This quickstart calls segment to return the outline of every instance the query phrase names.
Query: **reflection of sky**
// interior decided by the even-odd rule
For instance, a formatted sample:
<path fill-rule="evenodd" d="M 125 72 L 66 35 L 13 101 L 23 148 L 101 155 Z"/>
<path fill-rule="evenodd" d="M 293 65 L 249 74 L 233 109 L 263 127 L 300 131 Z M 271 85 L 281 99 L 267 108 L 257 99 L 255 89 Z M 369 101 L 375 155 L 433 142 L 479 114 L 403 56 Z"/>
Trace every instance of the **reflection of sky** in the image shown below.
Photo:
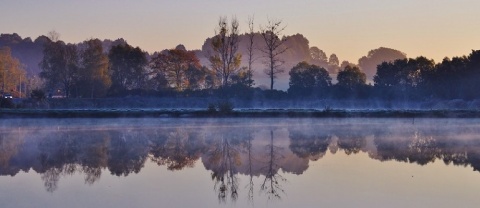
<path fill-rule="evenodd" d="M 325 207 L 454 207 L 460 205 L 467 207 L 475 207 L 480 201 L 477 196 L 480 179 L 477 172 L 458 167 L 446 166 L 440 160 L 425 167 L 413 164 L 393 162 L 381 162 L 369 159 L 368 155 L 363 153 L 347 156 L 342 153 L 335 154 L 327 153 L 325 157 L 311 165 L 307 171 L 300 177 L 290 179 L 289 199 L 301 198 L 298 202 L 303 204 L 307 207 L 312 207 L 319 204 L 325 205 Z M 316 197 L 312 197 L 310 193 L 315 193 Z"/>
<path fill-rule="evenodd" d="M 381 162 L 371 159 L 364 153 L 347 156 L 342 152 L 338 152 L 334 155 L 328 152 L 321 160 L 312 163 L 308 170 L 302 175 L 282 174 L 289 180 L 284 184 L 285 196 L 279 201 L 269 201 L 256 189 L 254 193 L 254 204 L 258 207 L 316 207 L 320 206 L 325 207 L 454 207 L 459 204 L 465 207 L 475 207 L 480 201 L 477 195 L 480 184 L 478 173 L 461 167 L 446 166 L 439 161 L 429 164 L 427 168 L 413 164 L 393 162 Z M 147 163 L 140 173 L 126 177 L 118 177 L 103 173 L 101 180 L 91 186 L 84 185 L 83 178 L 80 174 L 64 177 L 60 183 L 59 190 L 53 193 L 45 192 L 38 175 L 21 173 L 13 178 L 6 176 L 0 177 L 0 200 L 3 207 L 166 207 L 229 207 L 218 203 L 209 172 L 205 171 L 201 163 L 197 162 L 195 167 L 173 172 L 160 167 L 153 163 Z M 246 194 L 246 184 L 249 178 L 244 175 L 239 175 L 240 185 L 239 198 L 236 203 L 226 202 L 237 207 L 250 207 Z M 261 177 L 254 177 L 254 184 L 261 184 Z"/>
<path fill-rule="evenodd" d="M 480 184 L 480 173 L 469 167 L 446 165 L 439 159 L 422 166 L 416 163 L 401 162 L 390 160 L 382 162 L 375 158 L 379 156 L 375 149 L 377 144 L 396 144 L 399 151 L 421 138 L 435 138 L 440 145 L 444 140 L 460 147 L 478 139 L 479 126 L 476 119 L 417 119 L 415 125 L 408 119 L 253 119 L 247 120 L 225 119 L 203 121 L 194 119 L 162 120 L 146 119 L 141 122 L 137 119 L 128 119 L 120 121 L 121 125 L 114 125 L 111 119 L 94 120 L 98 125 L 92 135 L 110 135 L 102 133 L 96 134 L 105 130 L 112 132 L 109 142 L 115 142 L 113 136 L 121 132 L 126 134 L 132 149 L 139 149 L 143 151 L 142 145 L 131 141 L 147 139 L 155 143 L 155 138 L 148 134 L 156 125 L 164 129 L 189 126 L 186 132 L 199 130 L 200 134 L 206 136 L 206 141 L 228 135 L 241 139 L 248 130 L 242 127 L 254 128 L 252 145 L 257 161 L 265 162 L 266 148 L 270 143 L 270 130 L 274 131 L 273 143 L 285 158 L 278 161 L 284 171 L 278 173 L 287 180 L 281 184 L 285 192 L 280 201 L 268 201 L 258 186 L 264 181 L 265 175 L 254 176 L 254 205 L 261 207 L 268 206 L 281 207 L 317 207 L 321 205 L 327 207 L 453 207 L 458 204 L 468 207 L 475 207 L 480 201 L 477 195 Z M 166 166 L 160 166 L 148 160 L 137 174 L 131 173 L 126 176 L 113 176 L 108 169 L 103 168 L 101 178 L 91 185 L 85 185 L 85 174 L 77 172 L 73 175 L 61 175 L 55 192 L 46 192 L 39 174 L 32 170 L 28 173 L 20 172 L 13 177 L 0 175 L 0 206 L 5 207 L 180 207 L 226 207 L 219 204 L 211 176 L 212 172 L 204 154 L 201 159 L 196 160 L 194 167 L 170 172 Z M 310 136 L 314 137 L 324 133 L 333 134 L 331 142 L 337 142 L 350 137 L 366 136 L 360 153 L 346 155 L 341 146 L 333 155 L 333 145 L 315 161 L 301 160 L 292 153 L 290 146 L 293 139 L 318 141 L 305 138 Z M 31 135 L 18 145 L 31 146 L 42 140 L 57 141 L 68 140 L 68 137 L 51 139 L 55 134 L 55 129 L 69 129 L 74 132 L 89 132 L 89 128 L 82 127 L 80 123 L 88 120 L 74 120 L 66 125 L 54 120 L 49 120 L 52 127 L 45 126 L 36 130 L 32 126 L 40 121 L 34 119 L 24 122 L 31 125 L 24 133 L 21 128 L 13 128 L 14 135 L 20 136 L 27 134 Z M 237 175 L 239 196 L 235 204 L 236 208 L 249 206 L 246 186 L 249 179 L 244 172 Z M 0 136 L 8 135 L 8 125 L 4 123 L 1 128 Z M 299 130 L 307 137 L 294 137 L 291 133 Z M 144 138 L 131 137 L 138 134 L 139 129 L 148 136 Z M 16 137 L 2 137 L 2 146 Z M 85 148 L 79 137 L 79 147 Z M 96 141 L 97 136 L 86 141 Z M 126 128 L 130 120 L 132 128 Z M 228 200 L 226 204 L 234 204 Z M 407 145 L 401 142 L 407 140 Z"/>

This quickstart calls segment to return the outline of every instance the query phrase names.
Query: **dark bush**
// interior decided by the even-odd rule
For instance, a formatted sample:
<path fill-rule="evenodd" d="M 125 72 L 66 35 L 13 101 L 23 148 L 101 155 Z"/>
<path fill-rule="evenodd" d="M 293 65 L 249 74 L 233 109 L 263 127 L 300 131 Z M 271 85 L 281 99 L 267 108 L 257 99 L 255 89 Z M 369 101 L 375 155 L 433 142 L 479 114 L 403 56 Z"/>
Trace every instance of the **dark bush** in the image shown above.
<path fill-rule="evenodd" d="M 46 99 L 46 95 L 44 91 L 43 90 L 35 89 L 36 90 L 32 90 L 31 95 L 30 93 L 31 98 L 37 101 L 41 101 Z"/>
<path fill-rule="evenodd" d="M 208 112 L 212 113 L 217 112 L 216 106 L 212 103 L 209 103 L 207 109 Z"/>
<path fill-rule="evenodd" d="M 0 98 L 0 108 L 14 108 L 15 106 L 15 104 L 14 104 L 12 99 L 2 98 Z"/>
<path fill-rule="evenodd" d="M 232 112 L 232 111 L 234 107 L 233 108 L 233 103 L 229 101 L 219 101 L 218 104 L 218 111 L 222 113 L 225 113 Z"/>

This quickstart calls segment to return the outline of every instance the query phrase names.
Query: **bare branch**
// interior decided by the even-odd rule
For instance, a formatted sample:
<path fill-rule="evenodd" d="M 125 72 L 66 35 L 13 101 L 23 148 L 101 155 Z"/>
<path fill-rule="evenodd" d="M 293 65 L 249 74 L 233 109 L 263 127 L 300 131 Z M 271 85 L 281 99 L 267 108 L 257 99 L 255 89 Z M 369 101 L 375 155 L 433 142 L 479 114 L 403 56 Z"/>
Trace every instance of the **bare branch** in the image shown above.
<path fill-rule="evenodd" d="M 225 86 L 228 84 L 229 79 L 232 74 L 240 70 L 241 54 L 237 53 L 238 49 L 239 37 L 239 23 L 235 16 L 232 19 L 229 25 L 226 17 L 220 17 L 216 30 L 214 38 L 213 37 L 211 45 L 212 47 L 212 54 L 209 58 L 210 63 L 212 68 L 215 72 L 222 80 L 222 85 Z"/>
<path fill-rule="evenodd" d="M 276 78 L 276 74 L 284 73 L 284 69 L 280 69 L 284 62 L 278 58 L 279 56 L 284 53 L 289 49 L 284 46 L 285 39 L 280 39 L 281 34 L 285 30 L 286 26 L 282 26 L 282 20 L 269 20 L 266 26 L 261 27 L 260 32 L 265 42 L 265 47 L 261 50 L 264 54 L 267 60 L 265 64 L 267 67 L 264 72 L 270 77 L 271 82 L 270 89 L 273 90 L 274 79 Z"/>

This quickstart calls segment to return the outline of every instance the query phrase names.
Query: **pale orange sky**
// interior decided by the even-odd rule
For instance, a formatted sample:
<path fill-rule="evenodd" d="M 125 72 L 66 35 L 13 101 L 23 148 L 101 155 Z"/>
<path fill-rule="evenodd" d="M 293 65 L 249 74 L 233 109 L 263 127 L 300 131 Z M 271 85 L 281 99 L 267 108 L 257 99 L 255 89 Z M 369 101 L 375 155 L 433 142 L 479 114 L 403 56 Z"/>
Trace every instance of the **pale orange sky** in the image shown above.
<path fill-rule="evenodd" d="M 310 40 L 310 46 L 317 46 L 328 54 L 336 53 L 340 59 L 356 63 L 360 57 L 366 55 L 369 50 L 381 47 L 388 47 L 403 51 L 410 57 L 422 55 L 440 61 L 445 57 L 458 56 L 468 54 L 473 49 L 480 49 L 480 16 L 478 12 L 480 0 L 404 0 L 400 1 L 380 0 L 309 0 L 300 1 L 268 0 L 261 1 L 245 0 L 241 1 L 209 0 L 202 1 L 186 0 L 180 2 L 152 0 L 104 0 L 100 1 L 90 0 L 79 1 L 55 0 L 0 0 L 0 33 L 17 33 L 23 37 L 36 37 L 54 29 L 61 34 L 61 39 L 67 42 L 80 42 L 89 38 L 114 39 L 122 37 L 131 44 L 150 52 L 171 48 L 181 43 L 189 49 L 199 49 L 206 38 L 213 35 L 215 25 L 219 17 L 223 15 L 238 17 L 245 31 L 248 15 L 255 15 L 257 25 L 266 23 L 267 18 L 282 19 L 287 26 L 284 35 L 302 34 Z"/>

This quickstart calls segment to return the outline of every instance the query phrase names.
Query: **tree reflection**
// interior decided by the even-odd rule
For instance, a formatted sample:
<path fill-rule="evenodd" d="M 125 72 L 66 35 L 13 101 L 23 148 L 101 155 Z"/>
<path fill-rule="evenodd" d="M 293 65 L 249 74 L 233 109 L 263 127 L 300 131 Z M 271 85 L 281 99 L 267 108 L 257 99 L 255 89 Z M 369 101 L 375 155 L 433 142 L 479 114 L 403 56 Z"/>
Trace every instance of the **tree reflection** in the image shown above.
<path fill-rule="evenodd" d="M 10 175 L 12 176 L 18 173 L 19 169 L 16 165 L 10 166 L 11 160 L 18 156 L 19 149 L 24 143 L 25 134 L 18 131 L 12 132 L 1 132 L 0 135 L 0 175 Z"/>
<path fill-rule="evenodd" d="M 44 182 L 44 184 L 46 191 L 51 192 L 55 191 L 57 189 L 58 183 L 58 182 L 63 171 L 63 168 L 58 168 L 54 167 L 47 170 L 43 173 L 41 174 L 41 178 Z"/>
<path fill-rule="evenodd" d="M 126 176 L 132 173 L 139 173 L 143 167 L 148 155 L 149 150 L 148 147 L 148 141 L 146 137 L 142 131 L 132 131 L 130 132 L 114 132 L 109 146 L 108 163 L 108 168 L 112 174 L 119 176 Z"/>
<path fill-rule="evenodd" d="M 323 156 L 326 152 L 331 142 L 331 135 L 323 133 L 313 133 L 310 131 L 303 129 L 299 130 L 297 129 L 293 129 L 289 131 L 290 143 L 289 147 L 291 151 L 299 157 L 302 158 L 314 160 L 317 160 Z"/>
<path fill-rule="evenodd" d="M 20 170 L 27 171 L 32 169 L 40 175 L 46 190 L 52 192 L 59 189 L 62 178 L 76 174 L 83 175 L 85 184 L 90 185 L 100 181 L 103 171 L 109 171 L 112 176 L 127 176 L 141 171 L 148 159 L 160 166 L 164 166 L 170 171 L 177 171 L 194 166 L 198 160 L 211 174 L 215 195 L 221 203 L 239 200 L 243 190 L 248 200 L 253 203 L 255 191 L 268 199 L 279 199 L 285 195 L 284 185 L 287 179 L 279 171 L 301 175 L 308 167 L 309 162 L 321 159 L 330 149 L 330 154 L 344 153 L 348 155 L 367 153 L 370 158 L 382 161 L 396 161 L 424 165 L 437 161 L 442 161 L 446 164 L 470 166 L 476 171 L 480 171 L 480 141 L 477 136 L 478 130 L 459 129 L 456 134 L 437 128 L 409 123 L 401 128 L 387 128 L 383 125 L 357 126 L 341 124 L 335 125 L 295 126 L 287 126 L 277 129 L 273 127 L 246 127 L 218 126 L 179 128 L 178 126 L 166 127 L 99 128 L 95 129 L 76 127 L 32 131 L 26 130 L 0 131 L 0 175 L 16 175 Z M 245 181 L 239 181 L 243 174 Z"/>
<path fill-rule="evenodd" d="M 229 131 L 224 132 L 220 129 L 219 134 L 212 134 L 213 138 L 208 140 L 207 144 L 209 148 L 206 155 L 208 163 L 212 165 L 211 170 L 212 170 L 211 179 L 215 182 L 214 189 L 218 194 L 218 200 L 225 203 L 229 196 L 232 201 L 236 201 L 238 197 L 238 185 L 237 166 L 241 165 L 240 150 L 242 147 L 243 141 L 239 139 L 235 132 Z"/>
<path fill-rule="evenodd" d="M 84 181 L 85 179 L 85 183 L 90 185 L 94 183 L 99 180 L 101 176 L 102 170 L 100 167 L 96 167 L 82 166 L 81 172 L 85 174 Z"/>
<path fill-rule="evenodd" d="M 247 148 L 247 159 L 248 165 L 247 170 L 247 174 L 249 178 L 249 182 L 247 186 L 248 190 L 247 195 L 249 202 L 253 203 L 254 195 L 253 196 L 254 189 L 254 185 L 253 178 L 254 174 L 253 165 L 253 161 L 254 159 L 252 151 L 252 142 L 253 138 L 250 134 L 247 139 L 246 150 Z"/>
<path fill-rule="evenodd" d="M 179 129 L 174 130 L 176 131 L 164 133 L 157 136 L 152 142 L 150 153 L 151 153 L 150 159 L 154 162 L 161 166 L 166 165 L 168 170 L 180 170 L 186 167 L 193 167 L 195 162 L 199 159 L 201 152 L 203 148 L 202 140 L 197 132 L 188 132 L 185 130 Z"/>
<path fill-rule="evenodd" d="M 338 139 L 337 143 L 339 148 L 344 150 L 347 155 L 353 154 L 357 154 L 358 153 L 364 149 L 366 145 L 366 141 L 365 136 L 358 134 L 360 133 L 354 132 L 339 132 L 337 135 Z"/>
<path fill-rule="evenodd" d="M 375 135 L 375 142 L 377 149 L 377 156 L 381 161 L 388 160 L 394 160 L 404 162 L 416 163 L 422 165 L 432 162 L 434 162 L 436 158 L 442 158 L 443 154 L 441 149 L 435 138 L 432 136 L 427 136 L 420 132 L 415 131 L 404 137 L 399 139 L 391 139 L 386 135 Z"/>
<path fill-rule="evenodd" d="M 274 135 L 273 130 L 270 130 L 270 143 L 266 147 L 266 156 L 267 160 L 266 162 L 266 166 L 262 168 L 262 173 L 264 170 L 265 178 L 260 188 L 261 190 L 266 193 L 268 199 L 274 199 L 272 198 L 281 199 L 281 193 L 285 193 L 282 187 L 282 183 L 286 181 L 286 180 L 283 176 L 279 174 L 280 164 L 279 166 L 278 161 L 284 157 L 280 153 L 281 147 L 274 145 Z"/>
<path fill-rule="evenodd" d="M 40 166 L 34 166 L 37 172 L 42 173 L 42 179 L 48 192 L 55 190 L 61 175 L 72 175 L 77 172 L 85 174 L 85 184 L 92 184 L 101 177 L 101 170 L 107 166 L 108 154 L 107 146 L 110 141 L 110 133 L 101 131 L 97 132 L 76 131 L 70 132 L 66 132 L 58 131 L 54 136 L 50 135 L 40 140 L 38 144 L 38 159 Z"/>

